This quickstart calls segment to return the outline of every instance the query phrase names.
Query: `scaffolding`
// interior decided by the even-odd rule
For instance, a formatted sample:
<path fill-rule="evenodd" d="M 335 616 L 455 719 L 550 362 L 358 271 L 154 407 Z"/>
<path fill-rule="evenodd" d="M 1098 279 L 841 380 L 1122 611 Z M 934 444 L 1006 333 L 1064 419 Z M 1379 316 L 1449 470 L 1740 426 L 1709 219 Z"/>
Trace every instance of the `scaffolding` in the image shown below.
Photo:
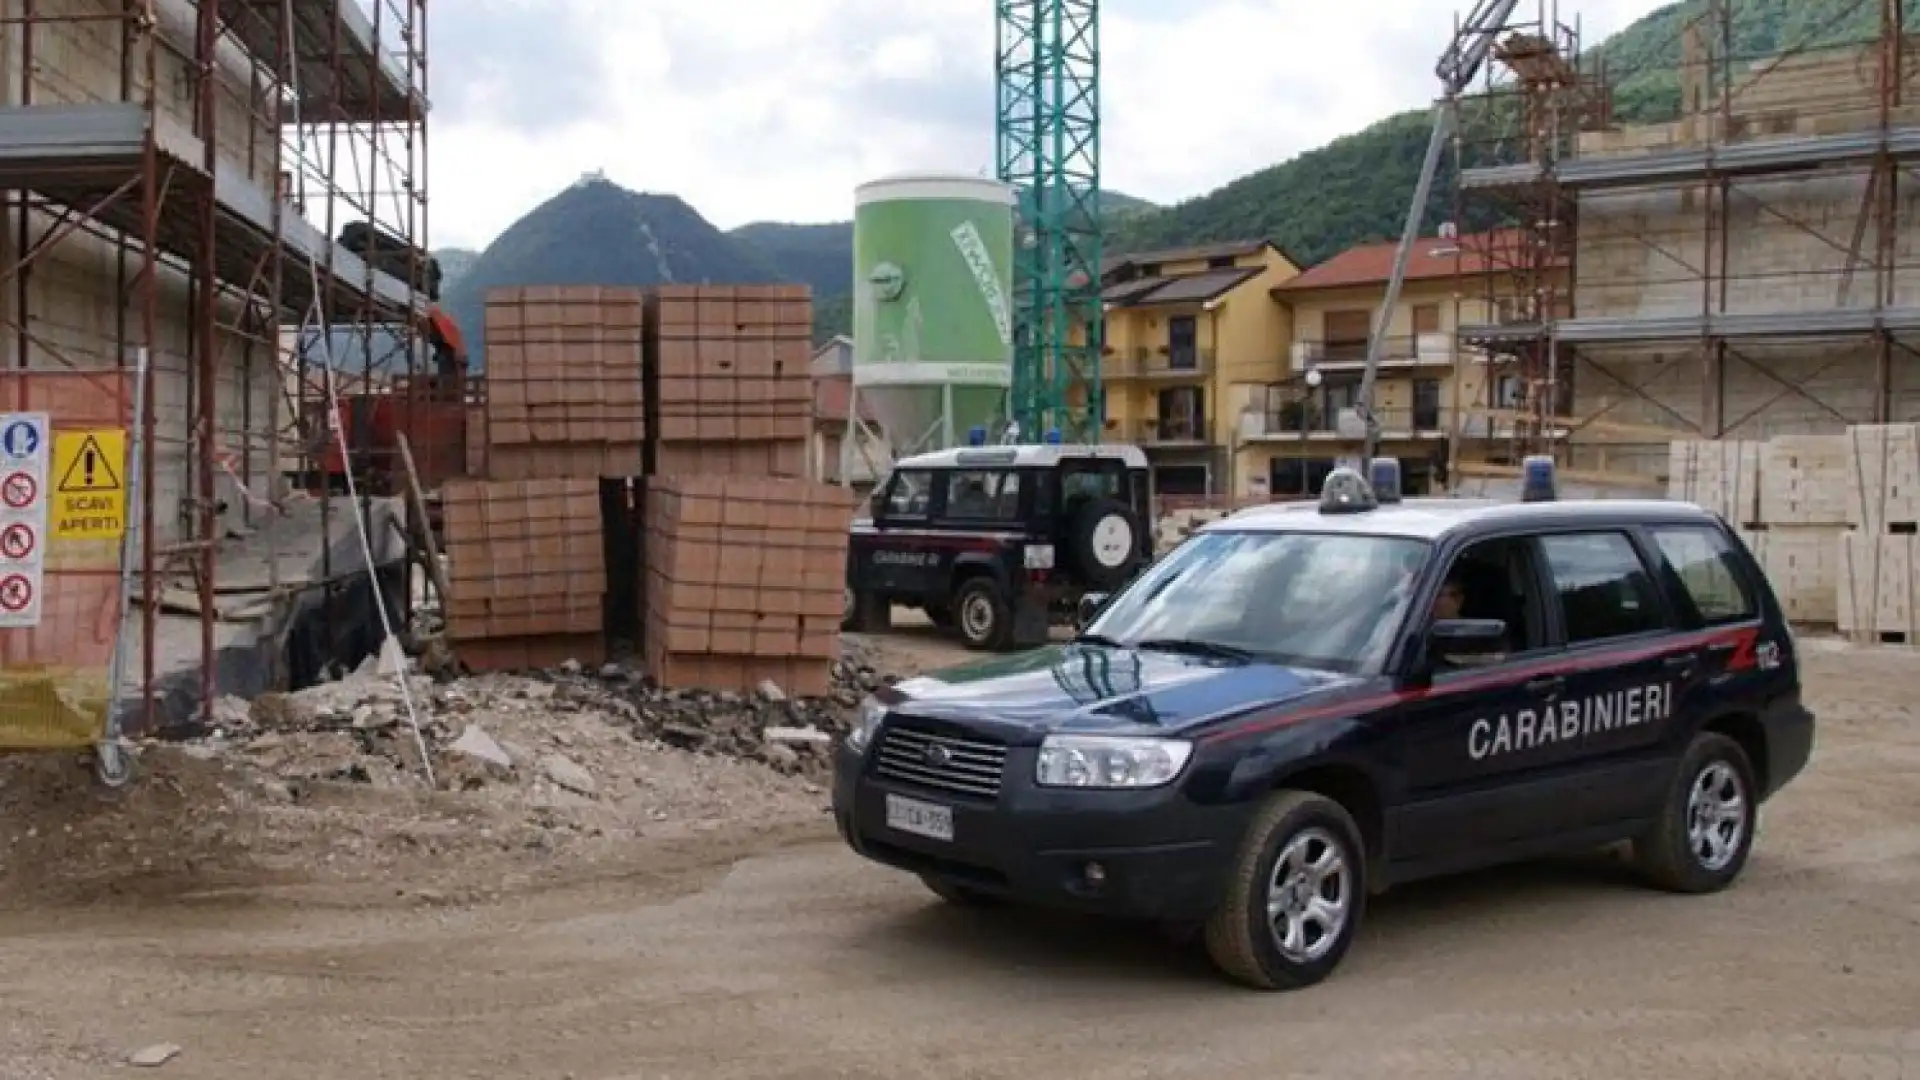
<path fill-rule="evenodd" d="M 1906 103 L 1914 71 L 1900 0 L 1854 0 L 1784 47 L 1760 56 L 1737 55 L 1733 0 L 1700 1 L 1679 34 L 1680 63 L 1672 85 L 1641 72 L 1632 125 L 1617 123 L 1616 88 L 1570 27 L 1543 0 L 1538 16 L 1504 35 L 1499 78 L 1462 106 L 1457 214 L 1463 222 L 1504 225 L 1481 250 L 1463 252 L 1462 288 L 1483 259 L 1485 322 L 1461 327 L 1462 346 L 1485 356 L 1484 419 L 1476 431 L 1487 460 L 1510 466 L 1520 453 L 1545 451 L 1596 474 L 1650 477 L 1665 469 L 1670 439 L 1761 438 L 1912 418 L 1919 403 L 1897 358 L 1920 339 L 1920 305 L 1902 272 L 1920 253 L 1902 239 L 1902 175 L 1920 161 L 1920 113 Z"/>
<path fill-rule="evenodd" d="M 136 716 L 154 728 L 161 595 L 175 573 L 190 573 L 198 606 L 200 710 L 216 698 L 217 560 L 230 531 L 247 531 L 282 512 L 286 476 L 308 473 L 324 446 L 330 380 L 317 368 L 326 356 L 358 364 L 361 382 L 423 374 L 419 337 L 436 277 L 424 247 L 427 224 L 425 0 L 21 0 L 3 21 L 9 98 L 0 109 L 0 184 L 11 193 L 2 320 L 12 335 L 12 373 L 138 372 L 140 416 L 130 417 L 135 454 L 132 574 L 139 607 L 137 680 L 120 682 L 115 695 L 146 699 Z M 336 589 L 331 566 L 311 580 L 280 582 L 277 552 L 265 559 L 274 590 Z M 324 537 L 341 509 L 318 503 Z M 67 312 L 103 313 L 97 322 Z"/>

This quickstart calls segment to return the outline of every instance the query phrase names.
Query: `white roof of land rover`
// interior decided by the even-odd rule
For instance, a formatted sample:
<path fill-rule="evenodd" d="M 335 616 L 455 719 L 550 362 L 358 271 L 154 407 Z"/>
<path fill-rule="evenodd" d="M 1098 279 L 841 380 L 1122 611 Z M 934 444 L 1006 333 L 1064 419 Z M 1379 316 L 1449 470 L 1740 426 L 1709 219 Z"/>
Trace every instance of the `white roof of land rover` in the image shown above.
<path fill-rule="evenodd" d="M 1050 468 L 1068 459 L 1099 459 L 1119 461 L 1131 468 L 1148 468 L 1148 458 L 1138 447 L 1124 444 L 1028 444 L 966 447 L 926 453 L 899 460 L 894 464 L 896 469 L 918 468 L 1021 467 Z"/>

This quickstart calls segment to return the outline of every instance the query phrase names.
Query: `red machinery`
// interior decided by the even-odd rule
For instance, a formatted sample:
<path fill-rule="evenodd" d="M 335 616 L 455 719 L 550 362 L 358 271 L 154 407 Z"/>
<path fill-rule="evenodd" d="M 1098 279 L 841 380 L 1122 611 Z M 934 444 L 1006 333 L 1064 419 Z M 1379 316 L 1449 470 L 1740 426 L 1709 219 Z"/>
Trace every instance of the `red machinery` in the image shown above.
<path fill-rule="evenodd" d="M 405 433 L 423 492 L 437 489 L 445 479 L 466 474 L 468 354 L 459 326 L 437 305 L 430 310 L 424 323 L 435 366 L 434 374 L 398 377 L 387 389 L 339 396 L 335 423 L 346 435 L 349 454 L 343 457 L 334 426 L 313 422 L 326 415 L 323 403 L 307 418 L 309 438 L 324 444 L 314 446 L 318 475 L 311 478 L 313 487 L 343 491 L 350 460 L 356 485 L 369 494 L 394 495 L 405 491 L 405 467 L 399 452 L 399 435 Z"/>

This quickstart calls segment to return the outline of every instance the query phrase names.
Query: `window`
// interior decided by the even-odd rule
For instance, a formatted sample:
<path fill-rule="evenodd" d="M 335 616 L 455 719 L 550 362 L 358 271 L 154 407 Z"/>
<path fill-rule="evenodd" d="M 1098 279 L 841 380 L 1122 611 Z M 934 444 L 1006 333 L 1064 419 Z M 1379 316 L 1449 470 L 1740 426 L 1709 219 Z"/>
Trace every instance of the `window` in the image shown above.
<path fill-rule="evenodd" d="M 886 512 L 888 517 L 925 517 L 929 512 L 930 495 L 932 488 L 932 478 L 930 473 L 923 471 L 897 473 L 890 489 Z"/>
<path fill-rule="evenodd" d="M 1528 540 L 1513 538 L 1495 538 L 1471 544 L 1457 556 L 1447 572 L 1431 612 L 1432 618 L 1494 619 L 1506 625 L 1506 655 L 1524 653 L 1546 647 L 1545 611 L 1534 571 Z"/>
<path fill-rule="evenodd" d="M 1441 381 L 1433 378 L 1419 378 L 1412 381 L 1412 426 L 1414 431 L 1425 432 L 1441 430 L 1440 402 L 1441 396 Z"/>
<path fill-rule="evenodd" d="M 1745 583 L 1733 567 L 1733 549 L 1722 531 L 1707 527 L 1669 527 L 1653 529 L 1653 537 L 1667 568 L 1677 578 L 1683 593 L 1693 605 L 1703 623 L 1709 625 L 1746 620 L 1756 617 L 1757 606 Z"/>
<path fill-rule="evenodd" d="M 1438 333 L 1441 329 L 1440 310 L 1439 304 L 1417 304 L 1412 307 L 1412 318 L 1413 332 L 1417 335 Z"/>
<path fill-rule="evenodd" d="M 1425 541 L 1394 537 L 1260 532 L 1196 534 L 1119 595 L 1086 631 L 1146 649 L 1215 646 L 1274 662 L 1341 672 L 1372 672 L 1380 669 L 1404 620 L 1412 584 L 1430 549 Z"/>
<path fill-rule="evenodd" d="M 1093 499 L 1123 499 L 1122 485 L 1124 470 L 1118 467 L 1105 469 L 1096 466 L 1063 473 L 1061 480 L 1063 499 L 1069 514 L 1078 508 L 1074 505 L 1076 500 Z"/>
<path fill-rule="evenodd" d="M 1019 475 L 1013 472 L 981 470 L 947 472 L 946 516 L 982 520 L 1017 520 L 1019 515 Z"/>
<path fill-rule="evenodd" d="M 1625 533 L 1601 533 L 1542 536 L 1541 544 L 1559 596 L 1569 646 L 1644 633 L 1667 628 L 1654 583 L 1630 538 Z"/>

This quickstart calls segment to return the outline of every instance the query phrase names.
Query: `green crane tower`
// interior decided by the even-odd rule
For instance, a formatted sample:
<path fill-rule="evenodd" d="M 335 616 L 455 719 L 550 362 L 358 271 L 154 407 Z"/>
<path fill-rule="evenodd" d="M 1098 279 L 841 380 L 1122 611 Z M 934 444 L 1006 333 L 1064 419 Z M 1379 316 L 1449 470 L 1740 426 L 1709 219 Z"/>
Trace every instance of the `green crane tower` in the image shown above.
<path fill-rule="evenodd" d="M 1101 250 L 1098 0 L 996 0 L 996 153 L 998 178 L 1015 188 L 1020 222 L 1014 243 L 1014 365 L 1010 411 L 1025 441 L 1035 441 L 1056 429 L 1067 442 L 1099 442 L 1105 415 L 1100 369 L 1104 333 L 1100 278 Z"/>

